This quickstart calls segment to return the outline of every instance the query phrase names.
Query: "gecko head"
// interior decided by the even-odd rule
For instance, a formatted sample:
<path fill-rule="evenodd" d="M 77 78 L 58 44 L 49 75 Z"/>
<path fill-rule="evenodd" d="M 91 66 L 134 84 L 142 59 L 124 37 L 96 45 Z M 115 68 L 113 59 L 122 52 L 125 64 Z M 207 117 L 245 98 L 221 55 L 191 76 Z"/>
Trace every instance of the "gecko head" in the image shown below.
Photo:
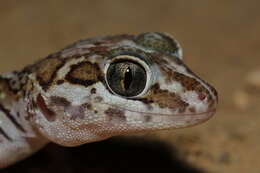
<path fill-rule="evenodd" d="M 36 101 L 40 115 L 37 122 L 42 134 L 52 141 L 63 145 L 70 146 L 78 145 L 93 141 L 101 140 L 115 135 L 158 130 L 180 128 L 191 126 L 201 123 L 209 119 L 215 113 L 217 104 L 217 93 L 215 89 L 191 71 L 184 63 L 182 57 L 182 50 L 176 40 L 167 34 L 161 33 L 145 33 L 135 36 L 123 35 L 107 37 L 84 41 L 74 47 L 86 47 L 86 50 L 96 51 L 94 55 L 83 55 L 76 59 L 72 58 L 65 63 L 70 64 L 58 70 L 56 77 L 56 81 L 64 80 L 61 84 L 50 87 L 47 92 L 43 92 L 37 96 Z M 74 52 L 73 47 L 69 47 L 70 50 Z M 65 50 L 67 54 L 69 50 Z"/>

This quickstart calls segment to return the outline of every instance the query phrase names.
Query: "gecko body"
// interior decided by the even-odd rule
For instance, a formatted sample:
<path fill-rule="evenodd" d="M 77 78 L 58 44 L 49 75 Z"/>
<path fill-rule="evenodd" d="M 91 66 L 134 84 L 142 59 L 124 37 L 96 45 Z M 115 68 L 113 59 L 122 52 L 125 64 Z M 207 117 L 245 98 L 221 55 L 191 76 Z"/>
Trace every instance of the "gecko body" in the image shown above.
<path fill-rule="evenodd" d="M 65 146 L 76 146 L 91 142 L 105 139 L 117 135 L 168 129 L 188 127 L 208 120 L 216 112 L 217 98 L 217 93 L 215 89 L 196 75 L 183 63 L 181 47 L 176 40 L 167 34 L 150 32 L 137 35 L 119 35 L 87 39 L 79 41 L 28 66 L 18 72 L 7 73 L 0 76 L 0 168 L 6 167 L 29 156 L 49 142 L 53 142 Z"/>

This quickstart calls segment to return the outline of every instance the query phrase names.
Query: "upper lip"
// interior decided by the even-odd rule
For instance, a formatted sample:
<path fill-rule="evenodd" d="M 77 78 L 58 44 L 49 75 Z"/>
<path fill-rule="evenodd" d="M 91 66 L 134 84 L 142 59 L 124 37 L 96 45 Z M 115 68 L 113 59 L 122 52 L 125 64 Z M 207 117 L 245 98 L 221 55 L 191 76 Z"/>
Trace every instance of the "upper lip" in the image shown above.
<path fill-rule="evenodd" d="M 145 112 L 137 111 L 133 110 L 120 107 L 115 106 L 111 104 L 106 103 L 102 103 L 104 104 L 111 105 L 109 106 L 115 107 L 119 109 L 131 112 L 134 112 L 143 114 L 147 114 L 155 116 L 191 116 L 204 115 L 212 113 L 214 114 L 216 111 L 216 107 L 213 108 L 203 112 L 193 113 L 187 113 L 171 114 L 167 114 L 157 113 Z"/>

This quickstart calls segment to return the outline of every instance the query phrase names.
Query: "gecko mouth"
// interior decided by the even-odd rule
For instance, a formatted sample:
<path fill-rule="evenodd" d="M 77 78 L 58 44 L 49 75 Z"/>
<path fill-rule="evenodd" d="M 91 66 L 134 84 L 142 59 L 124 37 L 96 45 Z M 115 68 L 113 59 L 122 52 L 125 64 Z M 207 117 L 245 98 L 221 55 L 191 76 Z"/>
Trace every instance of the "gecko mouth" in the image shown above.
<path fill-rule="evenodd" d="M 142 115 L 159 116 L 173 117 L 178 116 L 194 116 L 213 115 L 216 113 L 216 107 L 213 108 L 206 111 L 201 112 L 187 113 L 159 113 L 149 112 L 137 111 L 125 108 L 120 107 L 118 106 L 114 106 L 116 105 L 105 103 L 101 103 L 107 105 L 110 107 L 115 108 L 113 109 L 118 109 L 125 112 L 138 113 L 141 117 Z"/>
<path fill-rule="evenodd" d="M 119 108 L 119 109 L 123 109 L 122 110 L 131 112 L 140 113 L 142 115 L 160 116 L 196 116 L 208 114 L 214 114 L 216 112 L 216 108 L 203 112 L 195 113 L 182 113 L 172 114 L 168 113 L 170 114 L 156 113 L 144 112 L 140 111 L 136 111 L 123 108 Z"/>
<path fill-rule="evenodd" d="M 137 126 L 140 131 L 146 131 L 147 129 L 152 130 L 175 129 L 180 128 L 191 127 L 202 123 L 207 121 L 208 120 L 214 115 L 216 111 L 216 107 L 214 107 L 205 111 L 190 113 L 192 112 L 182 113 L 164 113 L 146 112 L 138 111 L 120 107 L 110 104 L 103 103 L 106 104 L 109 108 L 109 110 L 114 110 L 109 113 L 111 113 L 114 111 L 115 115 L 112 116 L 116 117 L 118 112 L 119 113 L 121 114 L 120 118 L 124 117 L 125 121 L 121 121 L 122 124 L 126 124 L 134 129 L 135 129 Z"/>

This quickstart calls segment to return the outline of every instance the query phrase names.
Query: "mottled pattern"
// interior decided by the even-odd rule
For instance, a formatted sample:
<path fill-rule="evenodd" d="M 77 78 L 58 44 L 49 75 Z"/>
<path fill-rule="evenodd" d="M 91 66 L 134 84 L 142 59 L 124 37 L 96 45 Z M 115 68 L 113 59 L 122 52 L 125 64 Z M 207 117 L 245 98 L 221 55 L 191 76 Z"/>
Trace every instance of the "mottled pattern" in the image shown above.
<path fill-rule="evenodd" d="M 164 108 L 169 108 L 175 110 L 175 109 L 179 109 L 180 113 L 181 111 L 182 113 L 189 104 L 182 100 L 182 98 L 174 93 L 164 89 L 160 89 L 160 85 L 157 83 L 151 87 L 150 92 L 146 99 L 145 99 L 148 105 L 150 103 L 158 104 L 159 107 Z"/>
<path fill-rule="evenodd" d="M 17 99 L 25 94 L 24 87 L 28 81 L 28 76 L 22 73 L 15 72 L 11 72 L 13 73 L 10 73 L 4 77 L 3 76 L 1 77 L 0 75 L 0 100 L 5 98 L 6 97 L 13 97 L 11 98 L 17 100 Z"/>
<path fill-rule="evenodd" d="M 104 113 L 108 116 L 109 120 L 116 120 L 116 119 L 120 121 L 121 119 L 121 121 L 125 121 L 126 118 L 123 111 L 118 109 L 110 108 L 108 108 Z"/>
<path fill-rule="evenodd" d="M 53 142 L 65 146 L 76 146 L 122 134 L 188 127 L 201 123 L 209 119 L 216 112 L 217 98 L 217 93 L 215 89 L 191 71 L 183 62 L 181 47 L 175 39 L 167 34 L 150 32 L 137 35 L 120 35 L 92 38 L 76 42 L 57 52 L 25 68 L 19 72 L 14 72 L 0 76 L 0 168 L 6 167 L 30 155 L 48 142 Z M 113 65 L 117 74 L 108 72 L 108 68 Z M 115 92 L 115 88 L 119 88 L 121 92 Z"/>
<path fill-rule="evenodd" d="M 98 65 L 97 64 L 93 64 L 89 62 L 84 62 L 74 65 L 72 65 L 71 68 L 70 72 L 66 75 L 66 80 L 74 84 L 80 84 L 86 86 L 86 87 L 92 85 L 97 82 L 99 82 L 102 77 L 102 75 L 101 70 L 100 70 Z"/>
<path fill-rule="evenodd" d="M 71 105 L 71 103 L 65 98 L 56 96 L 52 96 L 51 98 L 50 96 L 51 103 L 52 105 L 61 106 L 67 107 Z"/>
<path fill-rule="evenodd" d="M 42 88 L 46 90 L 49 88 L 53 81 L 59 68 L 61 68 L 63 66 L 64 62 L 58 58 L 52 57 L 45 60 L 38 64 L 37 65 L 35 71 L 37 79 Z"/>

